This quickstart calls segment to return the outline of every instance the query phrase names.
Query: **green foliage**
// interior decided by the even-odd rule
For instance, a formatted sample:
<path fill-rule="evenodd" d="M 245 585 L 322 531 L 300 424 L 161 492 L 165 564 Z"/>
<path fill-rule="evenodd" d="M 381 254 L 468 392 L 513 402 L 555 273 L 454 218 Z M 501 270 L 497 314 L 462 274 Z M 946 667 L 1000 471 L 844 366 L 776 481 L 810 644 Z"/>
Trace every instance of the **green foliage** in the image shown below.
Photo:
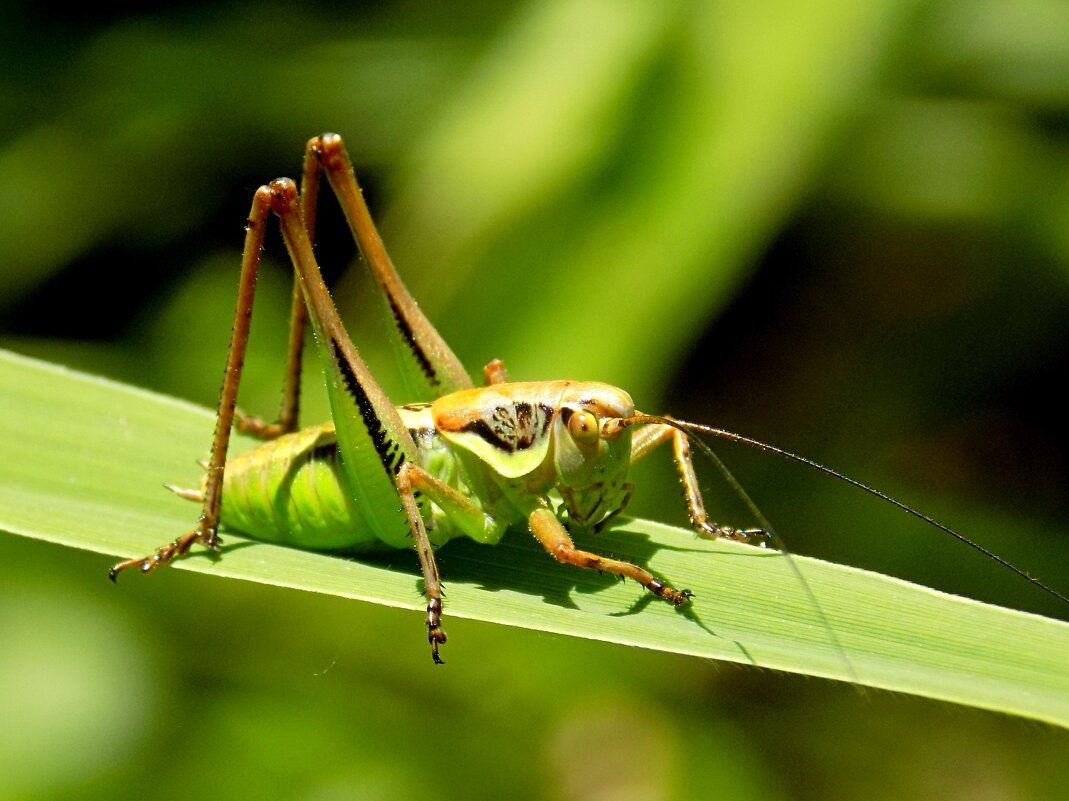
<path fill-rule="evenodd" d="M 231 317 L 243 218 L 257 184 L 298 169 L 302 141 L 327 129 L 345 134 L 391 254 L 422 306 L 471 369 L 500 356 L 515 379 L 602 378 L 631 391 L 640 407 L 749 433 L 832 465 L 945 520 L 1059 588 L 1069 587 L 1066 416 L 1055 386 L 1065 376 L 1069 287 L 1069 20 L 1062 0 L 725 3 L 473 0 L 451 4 L 355 3 L 329 12 L 287 3 L 213 4 L 75 15 L 11 3 L 0 8 L 0 169 L 0 334 L 6 347 L 210 407 L 216 402 Z M 1069 734 L 999 716 L 883 692 L 860 697 L 844 684 L 450 618 L 449 667 L 432 672 L 410 612 L 176 570 L 114 589 L 99 577 L 108 558 L 6 535 L 0 539 L 0 711 L 0 798 L 188 797 L 440 798 L 749 798 L 1060 797 L 1069 782 Z M 792 549 L 1006 606 L 1063 615 L 1032 587 L 884 507 L 783 463 L 724 450 L 731 466 Z M 199 412 L 190 430 L 150 421 L 158 453 L 96 462 L 92 474 L 140 473 L 98 496 L 67 485 L 64 532 L 122 530 L 109 547 L 133 554 L 189 527 L 194 510 L 158 489 L 158 480 L 194 481 L 209 427 Z M 240 405 L 268 417 L 277 402 L 290 276 L 272 233 Z M 11 490 L 27 481 L 65 482 L 67 464 L 35 462 L 63 420 L 38 433 L 13 432 L 24 454 L 3 494 L 41 518 L 56 513 L 47 497 Z M 332 287 L 354 339 L 389 386 L 393 367 L 355 269 Z M 636 515 L 683 525 L 672 470 L 655 458 L 637 469 Z M 580 610 L 605 600 L 597 621 L 631 609 L 636 590 L 548 566 Z M 334 276 L 351 256 L 331 202 L 324 198 L 318 252 Z M 747 526 L 753 522 L 706 471 L 704 491 L 719 521 Z M 657 549 L 648 558 L 727 567 L 773 560 Z M 305 421 L 327 417 L 318 369 L 307 370 Z M 693 540 L 657 528 L 626 541 L 691 548 Z M 217 565 L 200 556 L 188 563 L 220 571 L 265 550 L 242 545 Z M 652 604 L 619 621 L 683 622 Z M 418 604 L 408 561 L 397 563 L 410 604 Z M 770 600 L 747 593 L 744 614 Z M 718 609 L 713 622 L 737 620 L 735 609 Z M 495 576 L 515 588 L 527 572 Z"/>
<path fill-rule="evenodd" d="M 556 565 L 530 538 L 514 537 L 494 548 L 457 541 L 442 556 L 448 591 L 447 615 L 840 679 L 1030 716 L 1069 726 L 1069 625 L 955 598 L 863 571 L 728 543 L 697 541 L 688 531 L 630 519 L 589 546 L 644 565 L 696 593 L 691 606 L 681 613 L 651 599 L 641 588 Z M 208 438 L 212 414 L 169 399 L 0 353 L 0 392 L 5 398 L 0 455 L 0 529 L 112 555 L 141 556 L 189 526 L 194 509 L 154 491 L 168 474 L 184 472 L 180 442 Z M 415 561 L 394 553 L 378 561 L 354 561 L 226 537 L 225 557 L 216 561 L 202 553 L 182 561 L 182 568 L 418 610 L 423 606 Z M 420 616 L 413 614 L 411 637 L 421 637 Z M 463 663 L 463 641 L 449 647 Z"/>

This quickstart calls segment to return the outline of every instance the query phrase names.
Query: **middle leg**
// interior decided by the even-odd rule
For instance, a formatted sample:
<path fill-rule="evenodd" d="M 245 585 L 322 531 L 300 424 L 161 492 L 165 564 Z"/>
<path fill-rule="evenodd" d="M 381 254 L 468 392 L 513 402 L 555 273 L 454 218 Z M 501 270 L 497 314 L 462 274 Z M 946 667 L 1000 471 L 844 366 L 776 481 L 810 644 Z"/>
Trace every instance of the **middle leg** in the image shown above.
<path fill-rule="evenodd" d="M 416 495 L 421 494 L 449 513 L 450 517 L 464 532 L 478 541 L 493 543 L 500 539 L 506 527 L 505 521 L 496 520 L 455 490 L 412 462 L 406 462 L 398 471 L 396 483 L 424 577 L 424 592 L 427 599 L 427 615 L 428 639 L 431 645 L 433 662 L 443 664 L 439 654 L 439 645 L 446 642 L 446 633 L 441 629 L 442 599 L 441 584 L 429 536 Z"/>

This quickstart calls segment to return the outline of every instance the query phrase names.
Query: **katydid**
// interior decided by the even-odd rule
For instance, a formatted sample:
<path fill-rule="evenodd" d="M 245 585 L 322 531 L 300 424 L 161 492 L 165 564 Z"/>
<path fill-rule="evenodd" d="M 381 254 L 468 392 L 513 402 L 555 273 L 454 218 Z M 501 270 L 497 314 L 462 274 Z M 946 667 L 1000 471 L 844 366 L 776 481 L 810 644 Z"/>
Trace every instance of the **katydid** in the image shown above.
<path fill-rule="evenodd" d="M 485 386 L 476 388 L 464 367 L 420 309 L 397 274 L 373 222 L 340 137 L 328 133 L 307 142 L 300 192 L 290 179 L 278 179 L 256 190 L 248 220 L 233 332 L 207 473 L 197 489 L 170 488 L 203 506 L 197 527 L 146 557 L 119 562 L 109 576 L 135 566 L 144 574 L 187 553 L 195 542 L 218 551 L 220 525 L 258 539 L 317 550 L 356 551 L 377 547 L 416 548 L 424 582 L 427 630 L 433 661 L 441 664 L 443 598 L 433 549 L 461 535 L 495 545 L 511 524 L 523 521 L 552 557 L 560 562 L 629 577 L 678 608 L 692 597 L 687 589 L 676 589 L 643 567 L 576 548 L 570 530 L 600 530 L 626 507 L 634 488 L 627 480 L 629 467 L 662 444 L 671 444 L 691 524 L 701 537 L 726 537 L 762 546 L 772 537 L 767 528 L 740 529 L 712 522 L 705 510 L 692 461 L 688 431 L 731 439 L 800 461 L 884 498 L 1006 564 L 971 541 L 875 490 L 794 454 L 718 429 L 637 412 L 627 392 L 603 383 L 566 380 L 510 383 L 503 363 L 495 359 L 484 368 Z M 409 391 L 424 402 L 395 407 L 371 373 L 341 322 L 313 254 L 317 193 L 322 171 L 338 199 L 391 324 L 389 328 Z M 266 223 L 272 213 L 278 217 L 295 273 L 288 354 L 282 406 L 278 422 L 270 424 L 235 410 Z M 298 431 L 299 379 L 305 330 L 310 322 L 325 374 L 332 421 Z M 228 461 L 229 437 L 233 426 L 268 441 Z M 1069 599 L 1025 576 L 1065 602 Z"/>

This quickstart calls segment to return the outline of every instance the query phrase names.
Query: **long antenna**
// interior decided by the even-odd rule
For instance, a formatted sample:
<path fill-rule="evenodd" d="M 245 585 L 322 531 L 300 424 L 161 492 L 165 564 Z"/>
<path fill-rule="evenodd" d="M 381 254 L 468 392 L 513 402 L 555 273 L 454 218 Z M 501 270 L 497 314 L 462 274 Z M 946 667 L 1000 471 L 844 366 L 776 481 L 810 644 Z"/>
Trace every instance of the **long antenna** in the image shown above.
<path fill-rule="evenodd" d="M 1013 572 L 1069 606 L 1069 598 L 981 545 L 925 514 L 901 502 L 887 494 L 815 461 L 775 446 L 719 428 L 655 415 L 637 414 L 620 421 L 621 427 L 637 423 L 660 423 L 693 433 L 699 433 L 742 444 L 792 460 L 824 473 L 866 492 L 898 508 L 953 537 Z"/>

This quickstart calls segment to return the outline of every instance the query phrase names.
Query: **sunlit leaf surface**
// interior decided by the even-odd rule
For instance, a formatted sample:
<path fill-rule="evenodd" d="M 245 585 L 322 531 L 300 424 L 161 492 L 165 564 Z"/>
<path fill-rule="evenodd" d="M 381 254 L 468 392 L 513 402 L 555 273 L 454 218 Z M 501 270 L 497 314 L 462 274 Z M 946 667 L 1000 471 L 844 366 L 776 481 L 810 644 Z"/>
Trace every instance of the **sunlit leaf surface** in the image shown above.
<path fill-rule="evenodd" d="M 644 520 L 629 520 L 597 539 L 591 547 L 644 565 L 696 593 L 692 606 L 682 613 L 654 600 L 636 585 L 558 565 L 518 530 L 496 548 L 451 542 L 439 556 L 447 590 L 447 615 L 835 678 L 1069 724 L 1069 625 L 954 597 L 865 571 L 728 543 L 705 543 L 684 531 Z M 212 414 L 177 401 L 7 354 L 0 363 L 3 421 L 0 482 L 0 526 L 14 533 L 123 557 L 143 555 L 190 526 L 197 509 L 158 489 L 163 480 L 192 481 L 192 459 L 210 435 Z M 406 552 L 356 560 L 277 547 L 225 535 L 226 548 L 218 561 L 201 554 L 182 560 L 180 568 L 414 609 L 422 607 L 417 564 Z M 117 592 L 138 593 L 137 574 L 129 574 Z M 413 614 L 411 630 L 397 635 L 420 636 L 420 616 Z"/>

